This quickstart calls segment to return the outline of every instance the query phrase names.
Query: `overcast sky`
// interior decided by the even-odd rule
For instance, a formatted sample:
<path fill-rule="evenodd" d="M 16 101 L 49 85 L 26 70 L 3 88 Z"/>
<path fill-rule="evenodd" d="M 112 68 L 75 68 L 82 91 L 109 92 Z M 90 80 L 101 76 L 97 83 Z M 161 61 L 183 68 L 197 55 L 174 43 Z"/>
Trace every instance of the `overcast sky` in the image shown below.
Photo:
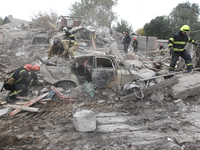
<path fill-rule="evenodd" d="M 158 0 L 144 0 L 146 1 L 140 0 L 118 0 L 118 4 L 114 9 L 113 11 L 117 13 L 119 19 L 123 19 L 127 21 L 131 24 L 134 31 L 143 27 L 145 24 L 150 22 L 150 21 L 158 16 L 169 15 L 170 12 L 172 12 L 172 9 L 176 7 L 179 3 L 184 3 L 188 1 L 191 3 L 197 3 L 200 7 L 200 0 L 166 0 L 162 1 Z M 58 15 L 68 15 L 69 11 L 68 8 L 70 4 L 75 2 L 75 0 L 64 0 L 66 1 L 60 0 L 53 1 L 41 0 L 28 1 L 26 0 L 5 0 L 1 2 L 0 15 L 4 20 L 4 18 L 9 15 L 13 15 L 14 19 L 15 18 L 26 20 L 31 20 L 31 15 L 32 17 L 34 13 L 36 14 L 40 11 L 45 12 L 43 11 L 49 12 L 51 8 L 53 11 L 57 12 Z"/>

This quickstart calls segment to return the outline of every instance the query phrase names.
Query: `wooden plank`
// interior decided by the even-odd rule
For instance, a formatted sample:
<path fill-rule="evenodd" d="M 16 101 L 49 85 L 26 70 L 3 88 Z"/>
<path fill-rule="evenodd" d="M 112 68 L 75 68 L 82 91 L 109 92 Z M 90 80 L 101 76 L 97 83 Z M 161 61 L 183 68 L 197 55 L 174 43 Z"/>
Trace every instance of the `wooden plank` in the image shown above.
<path fill-rule="evenodd" d="M 36 98 L 33 99 L 28 102 L 22 106 L 20 107 L 27 106 L 28 107 L 35 103 L 49 94 L 47 93 L 49 92 L 45 93 Z M 9 116 L 12 116 L 20 112 L 22 110 L 17 109 L 9 113 Z"/>
<path fill-rule="evenodd" d="M 30 107 L 24 106 L 22 107 L 18 105 L 12 105 L 9 104 L 5 106 L 8 107 L 12 107 L 10 108 L 21 110 L 33 112 L 38 112 L 39 108 Z"/>
<path fill-rule="evenodd" d="M 178 83 L 178 78 L 179 77 L 175 76 L 162 82 L 155 85 L 148 87 L 150 88 L 143 89 L 144 97 L 146 97 L 154 91 L 165 88 L 166 87 L 171 86 L 177 83 Z M 134 92 L 130 94 L 124 96 L 119 99 L 121 100 L 135 100 L 137 99 L 136 94 L 139 95 L 141 94 L 140 91 L 135 92 L 137 93 Z"/>

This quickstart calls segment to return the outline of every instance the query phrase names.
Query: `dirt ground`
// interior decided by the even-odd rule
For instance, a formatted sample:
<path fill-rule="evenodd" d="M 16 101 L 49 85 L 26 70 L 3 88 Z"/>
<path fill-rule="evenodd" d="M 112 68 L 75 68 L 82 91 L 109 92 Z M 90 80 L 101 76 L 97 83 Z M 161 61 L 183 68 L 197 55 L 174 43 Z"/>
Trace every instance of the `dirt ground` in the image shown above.
<path fill-rule="evenodd" d="M 98 92 L 93 99 L 86 93 L 83 87 L 79 87 L 82 89 L 72 88 L 70 90 L 70 94 L 76 95 L 77 100 L 73 102 L 59 100 L 56 96 L 46 104 L 36 103 L 31 106 L 39 108 L 39 112 L 29 112 L 23 111 L 13 116 L 4 116 L 0 118 L 0 149 L 5 150 L 24 150 L 28 149 L 33 150 L 37 149 L 40 150 L 107 150 L 200 150 L 200 123 L 199 119 L 200 115 L 200 96 L 190 97 L 185 100 L 178 100 L 172 99 L 166 90 L 159 91 L 164 95 L 164 100 L 160 101 L 152 101 L 149 97 L 141 100 L 134 101 L 130 99 L 125 101 L 120 101 L 120 92 L 117 88 L 109 89 L 97 89 Z M 72 120 L 74 113 L 81 110 L 92 110 L 97 116 L 97 130 L 88 133 L 78 132 L 74 128 Z M 1 57 L 8 60 L 0 59 L 7 65 L 20 64 L 30 61 L 25 59 L 22 62 L 18 57 L 13 64 L 10 60 L 14 60 L 15 56 L 12 50 L 13 57 Z M 44 83 L 43 87 L 31 87 L 26 95 L 32 97 L 35 90 L 40 90 L 44 87 L 47 87 L 50 91 L 50 85 Z M 36 47 L 34 50 L 40 51 L 41 56 L 45 56 L 47 48 Z M 0 101 L 7 95 L 8 91 L 3 91 L 0 95 Z M 101 126 L 108 127 L 115 126 L 115 130 L 108 130 L 112 128 L 109 128 L 102 130 Z M 24 50 L 30 55 L 31 50 Z M 0 109 L 4 109 L 4 105 L 0 105 Z M 112 97 L 112 93 L 115 93 Z"/>

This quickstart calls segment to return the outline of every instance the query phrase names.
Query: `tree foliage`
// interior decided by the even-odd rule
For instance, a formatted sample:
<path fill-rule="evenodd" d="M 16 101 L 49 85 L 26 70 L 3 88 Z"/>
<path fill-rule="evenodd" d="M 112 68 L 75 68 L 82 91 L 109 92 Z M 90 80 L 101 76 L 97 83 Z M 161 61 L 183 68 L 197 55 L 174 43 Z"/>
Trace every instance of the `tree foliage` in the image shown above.
<path fill-rule="evenodd" d="M 188 2 L 184 2 L 186 3 L 181 3 L 176 7 L 173 9 L 169 16 L 170 18 L 172 29 L 173 32 L 178 32 L 182 25 L 186 24 L 190 26 L 191 30 L 191 31 L 200 30 L 200 25 L 199 27 L 200 22 L 199 21 L 200 9 L 198 4 L 194 3 L 192 4 Z M 200 39 L 200 35 L 196 35 L 198 34 L 194 32 L 191 32 L 190 36 L 192 36 L 194 38 Z"/>
<path fill-rule="evenodd" d="M 182 26 L 186 24 L 190 26 L 191 30 L 191 34 L 189 35 L 194 39 L 200 39 L 200 34 L 197 34 L 197 32 L 192 32 L 192 31 L 196 30 L 200 30 L 200 23 L 198 19 L 200 12 L 198 4 L 192 3 L 194 4 L 192 4 L 188 2 L 184 2 L 186 3 L 181 3 L 175 7 L 172 11 L 169 16 L 159 16 L 154 19 L 151 20 L 150 23 L 146 23 L 144 27 L 144 34 L 148 36 L 154 36 L 159 38 L 160 39 L 166 39 L 170 38 L 173 34 L 179 31 L 181 27 Z"/>
<path fill-rule="evenodd" d="M 0 17 L 0 25 L 2 25 L 4 20 L 2 20 L 4 19 Z"/>
<path fill-rule="evenodd" d="M 39 27 L 48 29 L 52 27 L 51 26 L 48 22 L 53 23 L 51 24 L 55 24 L 58 18 L 58 17 L 57 13 L 51 10 L 48 12 L 50 13 L 44 12 L 39 11 L 38 14 L 34 14 L 34 15 L 35 16 L 31 17 L 34 23 L 34 26 L 38 26 Z"/>
<path fill-rule="evenodd" d="M 170 23 L 169 19 L 165 16 L 160 16 L 156 17 L 157 18 L 151 20 L 150 23 L 146 23 L 144 27 L 144 29 L 145 35 L 150 36 L 154 36 L 160 39 L 162 39 L 169 38 L 170 34 L 169 36 L 170 30 Z"/>
<path fill-rule="evenodd" d="M 133 32 L 132 26 L 130 26 L 130 25 L 126 20 L 122 19 L 120 20 L 122 21 L 118 21 L 116 27 L 115 26 L 116 31 L 122 33 L 126 31 L 129 31 L 129 33 Z"/>
<path fill-rule="evenodd" d="M 181 3 L 176 7 L 174 8 L 170 14 L 170 16 L 169 14 L 171 20 L 175 20 L 176 24 L 176 25 L 178 28 L 185 24 L 189 25 L 190 26 L 194 23 L 198 21 L 198 18 L 200 13 L 198 4 L 192 3 L 194 4 L 192 4 L 188 2 L 184 2 L 186 3 Z"/>
<path fill-rule="evenodd" d="M 111 28 L 111 26 L 112 22 L 116 20 L 117 16 L 116 15 L 112 10 L 113 6 L 117 5 L 118 1 L 119 0 L 81 0 L 81 2 L 77 2 L 77 1 L 73 4 L 72 4 L 70 8 L 69 8 L 71 12 L 70 11 L 70 16 L 77 16 L 75 17 L 81 16 L 85 16 L 93 22 L 97 24 L 98 26 L 102 26 Z"/>
<path fill-rule="evenodd" d="M 141 29 L 136 30 L 136 33 L 142 36 L 144 36 L 145 35 L 144 28 L 139 28 Z"/>

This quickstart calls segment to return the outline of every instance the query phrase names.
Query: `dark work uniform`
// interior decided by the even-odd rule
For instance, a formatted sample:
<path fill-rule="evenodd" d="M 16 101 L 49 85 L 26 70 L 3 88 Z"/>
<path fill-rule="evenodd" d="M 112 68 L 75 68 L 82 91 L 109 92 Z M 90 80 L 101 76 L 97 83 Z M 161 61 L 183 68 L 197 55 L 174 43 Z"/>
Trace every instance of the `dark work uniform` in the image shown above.
<path fill-rule="evenodd" d="M 128 48 L 130 44 L 131 40 L 131 38 L 129 34 L 130 33 L 126 34 L 123 40 L 124 48 L 125 53 L 128 53 Z"/>
<path fill-rule="evenodd" d="M 192 60 L 190 55 L 186 49 L 185 48 L 186 43 L 189 42 L 193 44 L 196 44 L 194 40 L 192 40 L 187 34 L 183 35 L 181 31 L 173 35 L 173 37 L 169 39 L 168 44 L 169 49 L 174 49 L 174 52 L 172 53 L 172 57 L 170 65 L 169 71 L 174 71 L 175 69 L 176 64 L 179 58 L 180 55 L 185 61 L 187 68 L 188 71 L 192 70 L 193 68 Z"/>
<path fill-rule="evenodd" d="M 138 50 L 138 42 L 139 41 L 135 40 L 133 41 L 133 45 L 132 45 L 134 49 L 134 52 L 137 52 Z"/>
<path fill-rule="evenodd" d="M 41 85 L 38 80 L 37 76 L 37 72 L 35 71 L 31 71 L 32 81 L 31 86 L 40 85 Z"/>
<path fill-rule="evenodd" d="M 159 50 L 164 50 L 164 47 L 161 45 L 159 48 Z M 165 52 L 161 52 L 160 55 L 165 55 Z"/>
<path fill-rule="evenodd" d="M 74 35 L 70 32 L 69 31 L 65 31 L 65 34 L 64 39 L 72 40 L 76 40 L 75 39 Z"/>
<path fill-rule="evenodd" d="M 21 96 L 25 94 L 28 90 L 28 86 L 31 85 L 33 80 L 31 76 L 31 73 L 26 70 L 25 68 L 21 67 L 19 68 L 12 74 L 8 80 L 4 82 L 4 87 L 6 90 L 10 90 L 10 91 L 7 96 L 6 99 L 6 100 L 10 100 L 15 99 L 17 95 L 20 95 Z M 10 79 L 13 78 L 14 80 L 13 84 L 11 86 L 9 83 L 9 79 Z"/>

